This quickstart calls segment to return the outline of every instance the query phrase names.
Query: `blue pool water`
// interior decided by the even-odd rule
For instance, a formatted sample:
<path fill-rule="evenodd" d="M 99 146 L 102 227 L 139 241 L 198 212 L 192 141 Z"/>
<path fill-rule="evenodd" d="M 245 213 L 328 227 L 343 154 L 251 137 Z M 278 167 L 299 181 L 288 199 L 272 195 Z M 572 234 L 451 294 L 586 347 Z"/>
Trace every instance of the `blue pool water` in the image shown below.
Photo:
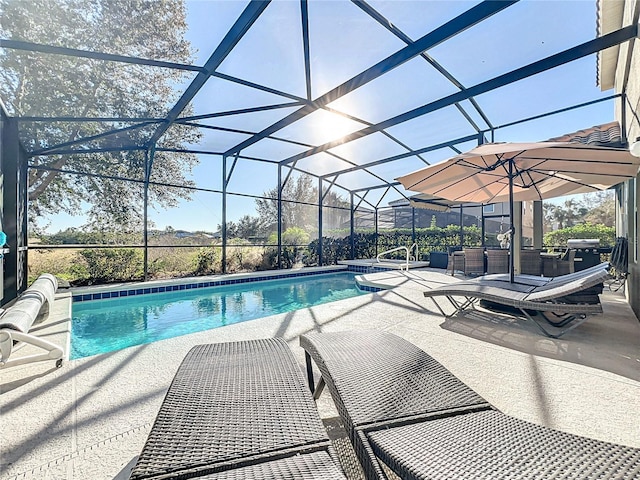
<path fill-rule="evenodd" d="M 214 287 L 91 301 L 73 303 L 71 350 L 71 358 L 74 359 L 117 350 L 130 346 L 143 344 L 267 316 L 291 311 L 356 296 L 363 293 L 355 286 L 354 273 L 344 272 Z"/>

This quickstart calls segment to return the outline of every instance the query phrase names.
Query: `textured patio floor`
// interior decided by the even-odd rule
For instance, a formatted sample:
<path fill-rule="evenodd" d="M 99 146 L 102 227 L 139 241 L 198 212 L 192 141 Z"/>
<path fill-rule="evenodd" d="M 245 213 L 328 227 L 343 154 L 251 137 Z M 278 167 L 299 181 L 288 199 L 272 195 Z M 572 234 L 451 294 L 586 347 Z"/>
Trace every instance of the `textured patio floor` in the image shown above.
<path fill-rule="evenodd" d="M 195 344 L 275 336 L 287 338 L 302 367 L 304 359 L 296 338 L 308 331 L 331 331 L 370 328 L 389 330 L 420 346 L 500 410 L 517 417 L 561 430 L 640 448 L 640 324 L 621 294 L 603 294 L 604 315 L 594 317 L 559 340 L 544 338 L 529 324 L 493 314 L 477 314 L 482 318 L 461 317 L 445 320 L 421 291 L 439 283 L 457 281 L 451 277 L 428 269 L 366 275 L 367 281 L 395 287 L 390 290 L 158 342 L 93 357 L 65 362 L 59 370 L 49 364 L 31 365 L 0 371 L 0 411 L 2 418 L 0 479 L 124 479 L 143 445 L 169 383 L 186 352 Z M 69 300 L 62 294 L 55 303 L 53 314 L 40 331 L 45 336 L 65 338 L 70 309 Z M 336 414 L 328 395 L 323 393 L 318 407 L 333 435 L 341 434 L 334 421 Z"/>

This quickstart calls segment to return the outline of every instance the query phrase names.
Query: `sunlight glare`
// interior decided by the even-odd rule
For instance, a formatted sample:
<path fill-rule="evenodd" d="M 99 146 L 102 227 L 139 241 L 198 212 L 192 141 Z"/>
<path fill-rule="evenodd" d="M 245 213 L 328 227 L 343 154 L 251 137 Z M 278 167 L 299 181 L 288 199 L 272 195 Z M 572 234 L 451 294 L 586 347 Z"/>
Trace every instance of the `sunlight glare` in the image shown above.
<path fill-rule="evenodd" d="M 338 114 L 325 110 L 320 110 L 315 112 L 313 120 L 310 126 L 313 131 L 313 137 L 319 140 L 323 143 L 336 140 L 359 129 L 359 125 L 355 122 Z"/>

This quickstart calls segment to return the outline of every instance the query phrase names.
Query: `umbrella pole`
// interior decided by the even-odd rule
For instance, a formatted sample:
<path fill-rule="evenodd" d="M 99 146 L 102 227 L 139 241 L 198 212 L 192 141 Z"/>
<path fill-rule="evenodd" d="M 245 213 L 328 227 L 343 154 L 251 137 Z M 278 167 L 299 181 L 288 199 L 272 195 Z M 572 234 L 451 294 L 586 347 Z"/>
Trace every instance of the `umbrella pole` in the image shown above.
<path fill-rule="evenodd" d="M 514 210 L 513 187 L 513 158 L 511 158 L 508 165 L 509 185 L 509 200 L 510 222 L 510 246 L 509 248 L 510 252 L 509 259 L 510 281 L 512 283 L 514 283 L 514 235 L 515 231 L 514 226 Z"/>

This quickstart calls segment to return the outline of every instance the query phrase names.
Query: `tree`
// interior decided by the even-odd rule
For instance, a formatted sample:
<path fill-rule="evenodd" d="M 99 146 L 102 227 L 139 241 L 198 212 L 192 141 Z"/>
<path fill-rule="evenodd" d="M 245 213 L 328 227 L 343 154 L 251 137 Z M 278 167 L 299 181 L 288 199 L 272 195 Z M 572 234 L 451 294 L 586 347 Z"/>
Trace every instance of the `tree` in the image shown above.
<path fill-rule="evenodd" d="M 611 228 L 614 224 L 615 216 L 615 197 L 612 191 L 603 191 L 585 194 L 577 198 L 571 198 L 567 199 L 561 204 L 555 204 L 547 202 L 543 204 L 543 213 L 545 224 L 545 231 L 567 228 L 586 223 L 597 225 L 605 225 Z"/>
<path fill-rule="evenodd" d="M 263 231 L 263 224 L 262 220 L 258 217 L 254 217 L 247 215 L 245 215 L 239 219 L 237 225 L 237 236 L 244 239 L 249 239 L 262 236 L 264 232 Z"/>
<path fill-rule="evenodd" d="M 185 71 L 7 49 L 0 51 L 0 94 L 11 113 L 18 116 L 148 118 L 163 117 L 179 97 L 173 87 L 186 79 Z M 186 12 L 183 0 L 130 0 L 126 1 L 94 0 L 0 0 L 0 33 L 3 38 L 85 50 L 184 63 L 190 63 L 193 54 L 189 43 L 183 37 L 186 30 Z M 65 173 L 77 172 L 140 180 L 144 178 L 145 154 L 140 151 L 118 151 L 109 153 L 37 156 L 32 158 L 29 173 L 29 197 L 30 219 L 62 211 L 76 215 L 86 201 L 90 204 L 89 217 L 92 224 L 99 225 L 104 222 L 142 226 L 143 189 L 141 184 L 100 177 Z M 21 122 L 21 139 L 28 151 L 38 150 L 95 135 L 111 130 L 136 125 L 140 127 L 71 146 L 76 149 L 144 145 L 158 126 L 121 122 L 67 122 L 29 123 Z M 191 154 L 156 152 L 152 180 L 161 183 L 193 185 L 186 177 L 198 160 Z M 157 146 L 175 148 L 199 141 L 200 135 L 193 127 L 173 125 L 162 138 Z M 164 208 L 177 205 L 179 199 L 189 198 L 189 190 L 163 186 L 149 188 L 149 204 Z"/>
<path fill-rule="evenodd" d="M 612 190 L 606 190 L 608 191 L 596 192 L 585 195 L 583 202 L 588 212 L 585 216 L 585 220 L 587 223 L 604 225 L 608 227 L 613 227 L 615 223 L 615 196 Z"/>
<path fill-rule="evenodd" d="M 291 178 L 282 189 L 282 218 L 283 230 L 293 227 L 300 227 L 310 231 L 317 230 L 317 216 L 318 190 L 310 176 L 306 175 L 301 175 L 295 179 Z M 263 193 L 264 199 L 256 199 L 256 209 L 266 228 L 272 230 L 276 228 L 278 216 L 277 203 L 277 187 Z M 326 196 L 323 202 L 324 205 L 347 207 L 349 204 L 334 192 L 330 191 Z"/>

